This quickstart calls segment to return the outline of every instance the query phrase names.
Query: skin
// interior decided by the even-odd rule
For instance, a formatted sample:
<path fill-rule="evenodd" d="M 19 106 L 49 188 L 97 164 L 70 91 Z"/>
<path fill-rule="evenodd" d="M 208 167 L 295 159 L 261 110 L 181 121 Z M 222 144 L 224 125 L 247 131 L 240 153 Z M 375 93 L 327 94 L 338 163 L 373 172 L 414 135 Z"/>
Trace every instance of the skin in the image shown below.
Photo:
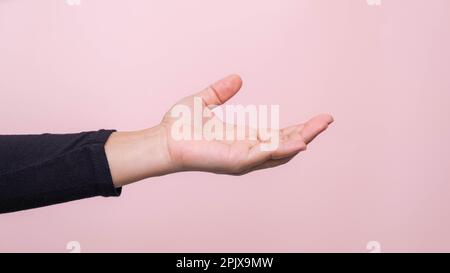
<path fill-rule="evenodd" d="M 279 147 L 273 151 L 263 151 L 259 148 L 264 141 L 259 135 L 257 139 L 247 137 L 243 140 L 174 140 L 171 135 L 171 127 L 176 119 L 172 118 L 169 110 L 164 116 L 160 124 L 153 127 L 142 130 L 127 132 L 116 132 L 112 134 L 105 145 L 105 149 L 114 185 L 120 187 L 146 178 L 184 171 L 201 171 L 221 174 L 240 175 L 256 170 L 275 167 L 286 163 L 300 152 L 305 150 L 307 146 L 316 136 L 322 132 L 333 122 L 333 118 L 327 114 L 320 114 L 303 123 L 287 127 L 277 131 L 280 137 Z M 194 97 L 201 97 L 205 107 L 211 107 L 215 105 L 222 105 L 239 91 L 242 85 L 242 79 L 237 75 L 230 75 L 193 95 L 182 99 L 177 104 L 187 105 L 192 111 Z M 217 118 L 212 112 L 212 120 Z"/>

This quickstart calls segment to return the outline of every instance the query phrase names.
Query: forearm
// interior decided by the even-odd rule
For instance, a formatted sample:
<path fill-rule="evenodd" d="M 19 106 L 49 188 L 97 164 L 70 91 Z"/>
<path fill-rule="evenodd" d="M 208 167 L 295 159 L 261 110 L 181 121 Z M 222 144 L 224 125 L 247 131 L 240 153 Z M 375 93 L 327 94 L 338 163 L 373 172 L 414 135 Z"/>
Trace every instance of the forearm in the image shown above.
<path fill-rule="evenodd" d="M 0 213 L 20 210 L 44 206 L 95 196 L 116 196 L 120 195 L 120 190 L 114 188 L 104 148 L 106 140 L 111 136 L 112 130 L 101 130 L 101 131 L 72 134 L 13 135 L 0 136 Z"/>
<path fill-rule="evenodd" d="M 174 167 L 170 159 L 168 152 L 164 128 L 160 126 L 156 126 L 145 130 L 126 132 L 116 132 L 112 134 L 105 145 L 105 149 L 114 185 L 118 187 L 150 177 L 159 176 L 167 174 L 175 171 Z"/>
<path fill-rule="evenodd" d="M 0 136 L 0 213 L 45 206 L 95 196 L 119 196 L 121 186 L 150 177 L 163 175 L 175 171 L 169 157 L 164 129 L 159 126 L 148 129 L 130 132 L 116 132 L 104 130 L 71 134 L 14 135 L 8 136 Z"/>

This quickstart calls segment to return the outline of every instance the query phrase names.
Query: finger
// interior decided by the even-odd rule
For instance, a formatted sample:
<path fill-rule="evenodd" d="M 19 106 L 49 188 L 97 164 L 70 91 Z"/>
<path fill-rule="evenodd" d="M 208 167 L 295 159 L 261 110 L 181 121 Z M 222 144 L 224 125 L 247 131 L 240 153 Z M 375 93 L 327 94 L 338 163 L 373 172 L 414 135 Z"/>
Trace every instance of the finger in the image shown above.
<path fill-rule="evenodd" d="M 304 124 L 299 124 L 295 125 L 286 127 L 281 130 L 282 135 L 288 135 L 294 132 L 300 133 L 301 129 L 303 128 Z"/>
<path fill-rule="evenodd" d="M 271 157 L 272 160 L 276 160 L 286 158 L 305 150 L 306 150 L 306 145 L 302 139 L 300 138 L 288 138 L 288 139 L 281 142 L 279 144 L 278 148 L 274 151 L 272 152 Z"/>
<path fill-rule="evenodd" d="M 239 173 L 246 173 L 255 170 L 278 166 L 286 163 L 301 151 L 306 150 L 306 144 L 313 140 L 316 136 L 326 129 L 329 124 L 333 122 L 333 118 L 329 115 L 323 114 L 313 118 L 304 124 L 289 127 L 285 128 L 280 131 L 280 142 L 276 150 L 270 151 L 264 151 L 260 146 L 266 143 L 261 142 L 250 148 L 246 162 L 243 165 L 243 170 Z"/>
<path fill-rule="evenodd" d="M 294 158 L 296 154 L 292 155 L 292 156 L 280 159 L 274 160 L 270 160 L 266 161 L 259 165 L 257 165 L 238 174 L 241 175 L 245 174 L 259 170 L 277 167 L 285 164 L 292 160 L 292 158 Z"/>
<path fill-rule="evenodd" d="M 274 160 L 269 160 L 260 165 L 257 166 L 251 169 L 250 171 L 254 171 L 263 169 L 272 168 L 285 164 L 292 160 L 297 154 L 297 153 L 293 155 L 285 158 Z"/>
<path fill-rule="evenodd" d="M 224 103 L 236 94 L 240 89 L 242 85 L 242 81 L 239 75 L 230 75 L 220 80 L 209 86 L 209 87 L 198 93 L 196 95 L 201 97 L 207 106 L 220 105 Z"/>
<path fill-rule="evenodd" d="M 260 147 L 265 143 L 260 143 L 252 147 L 249 151 L 246 164 L 245 164 L 247 169 L 251 169 L 268 161 L 273 160 L 277 160 L 290 157 L 295 155 L 301 151 L 306 150 L 306 145 L 301 138 L 289 138 L 280 142 L 276 150 L 272 151 L 265 151 Z"/>
<path fill-rule="evenodd" d="M 325 114 L 321 114 L 311 119 L 302 126 L 300 130 L 300 134 L 306 144 L 310 143 L 313 139 L 327 128 L 329 124 L 333 123 L 333 119 L 331 115 Z"/>

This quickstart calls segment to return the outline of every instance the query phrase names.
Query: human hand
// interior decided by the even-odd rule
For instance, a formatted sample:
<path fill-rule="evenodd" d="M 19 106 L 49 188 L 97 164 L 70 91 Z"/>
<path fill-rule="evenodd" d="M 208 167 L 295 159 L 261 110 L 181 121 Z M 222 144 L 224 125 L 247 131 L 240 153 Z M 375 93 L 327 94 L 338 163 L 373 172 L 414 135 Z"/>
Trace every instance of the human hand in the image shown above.
<path fill-rule="evenodd" d="M 216 173 L 238 175 L 261 169 L 275 167 L 286 163 L 301 151 L 305 150 L 307 145 L 333 122 L 333 118 L 327 114 L 319 115 L 304 123 L 277 130 L 270 131 L 278 137 L 279 143 L 275 149 L 269 151 L 261 148 L 269 140 L 259 134 L 259 128 L 245 128 L 245 137 L 240 139 L 235 138 L 211 139 L 175 139 L 174 134 L 174 126 L 185 128 L 189 128 L 189 132 L 204 132 L 198 128 L 211 121 L 222 125 L 226 133 L 230 130 L 237 132 L 240 125 L 228 126 L 213 113 L 208 107 L 221 105 L 227 101 L 239 91 L 242 85 L 240 77 L 236 75 L 231 75 L 213 84 L 207 88 L 191 96 L 182 99 L 173 108 L 167 112 L 159 125 L 145 130 L 130 132 L 117 132 L 112 134 L 105 147 L 114 183 L 117 187 L 149 177 L 182 171 L 203 171 Z M 200 123 L 192 118 L 184 119 L 177 119 L 174 115 L 174 108 L 181 105 L 192 113 L 195 112 L 195 98 L 199 98 L 200 103 L 208 117 L 200 117 Z"/>

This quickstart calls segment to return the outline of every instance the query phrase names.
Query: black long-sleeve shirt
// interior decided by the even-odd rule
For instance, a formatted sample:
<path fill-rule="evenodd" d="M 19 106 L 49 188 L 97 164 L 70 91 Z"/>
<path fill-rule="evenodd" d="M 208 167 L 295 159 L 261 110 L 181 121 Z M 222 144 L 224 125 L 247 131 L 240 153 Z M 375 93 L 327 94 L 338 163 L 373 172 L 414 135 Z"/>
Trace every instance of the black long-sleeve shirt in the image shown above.
<path fill-rule="evenodd" d="M 50 205 L 95 196 L 119 196 L 122 190 L 114 187 L 104 148 L 106 142 L 113 130 L 102 130 L 98 131 L 69 134 L 16 135 L 0 135 L 0 213 L 10 212 Z"/>

